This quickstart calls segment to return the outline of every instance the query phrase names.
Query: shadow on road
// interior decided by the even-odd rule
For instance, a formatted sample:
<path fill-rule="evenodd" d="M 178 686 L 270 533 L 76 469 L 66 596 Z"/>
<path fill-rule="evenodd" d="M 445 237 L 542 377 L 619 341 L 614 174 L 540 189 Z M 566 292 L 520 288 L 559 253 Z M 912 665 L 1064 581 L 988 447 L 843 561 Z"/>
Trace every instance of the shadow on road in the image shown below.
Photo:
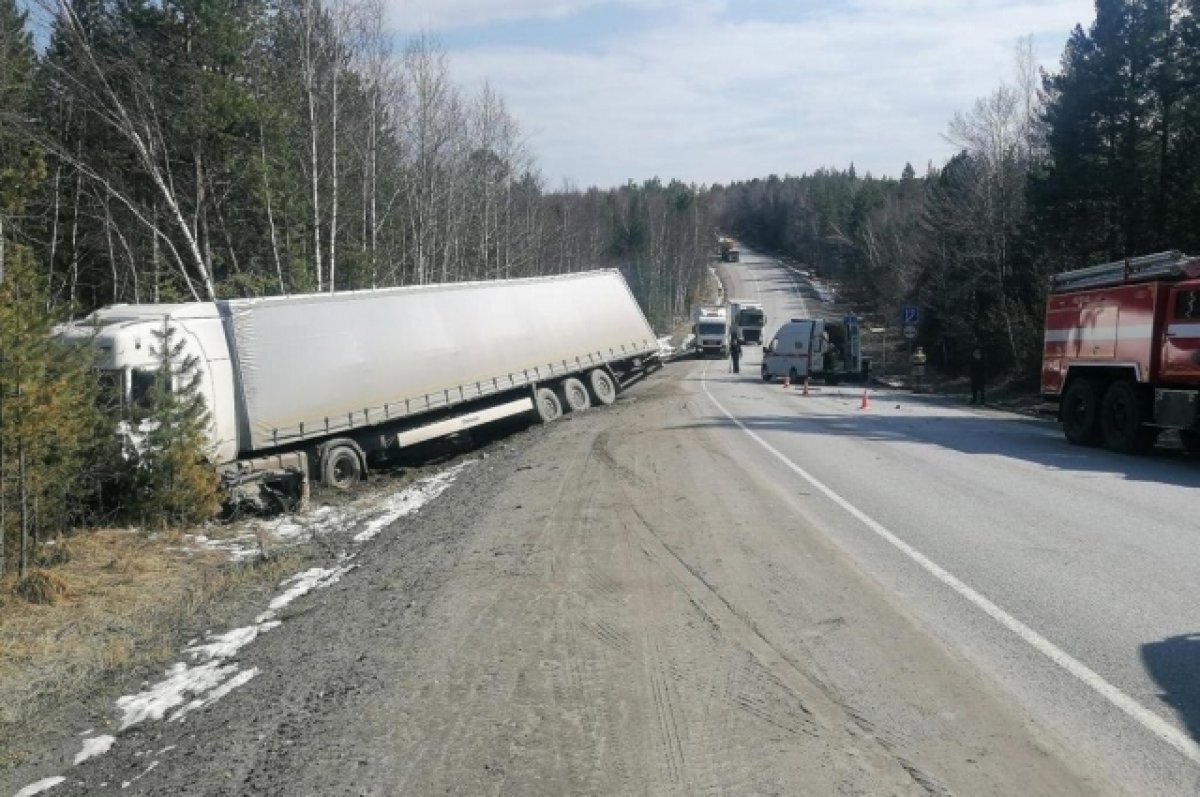
<path fill-rule="evenodd" d="M 1200 632 L 1168 638 L 1164 640 L 1143 645 L 1141 649 L 1141 656 L 1146 669 L 1161 689 L 1160 699 L 1176 711 L 1192 737 L 1200 742 Z"/>
<path fill-rule="evenodd" d="M 883 442 L 913 442 L 936 446 L 970 455 L 989 455 L 1023 460 L 1057 471 L 1084 473 L 1116 473 L 1128 480 L 1150 482 L 1188 487 L 1200 487 L 1200 457 L 1163 447 L 1146 456 L 1126 456 L 1099 449 L 1074 446 L 1066 442 L 1057 426 L 1033 419 L 1005 418 L 947 410 L 945 415 L 879 415 L 868 412 L 853 414 L 807 412 L 801 415 L 742 415 L 738 418 L 746 427 L 757 432 L 785 432 L 814 435 L 829 435 Z M 733 423 L 725 418 L 715 418 L 710 421 L 675 428 L 733 427 Z M 884 405 L 890 402 L 887 394 L 875 393 L 872 400 Z M 801 398 L 797 395 L 796 401 L 813 401 Z M 847 394 L 846 401 L 854 400 Z"/>

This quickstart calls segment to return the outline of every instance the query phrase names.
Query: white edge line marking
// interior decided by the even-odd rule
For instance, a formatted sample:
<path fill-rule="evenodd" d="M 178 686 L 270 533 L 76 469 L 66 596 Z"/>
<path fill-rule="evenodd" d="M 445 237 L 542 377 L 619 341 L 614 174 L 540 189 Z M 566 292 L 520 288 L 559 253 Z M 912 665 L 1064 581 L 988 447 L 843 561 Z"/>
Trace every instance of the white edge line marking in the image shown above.
<path fill-rule="evenodd" d="M 706 378 L 707 363 L 702 376 L 702 386 L 710 401 L 730 420 L 752 439 L 797 475 L 872 531 L 911 559 L 936 578 L 1101 696 L 1132 719 L 1194 763 L 1200 764 L 1200 746 L 1183 732 L 1107 681 L 1101 676 L 921 553 L 796 464 L 729 412 L 709 391 Z"/>

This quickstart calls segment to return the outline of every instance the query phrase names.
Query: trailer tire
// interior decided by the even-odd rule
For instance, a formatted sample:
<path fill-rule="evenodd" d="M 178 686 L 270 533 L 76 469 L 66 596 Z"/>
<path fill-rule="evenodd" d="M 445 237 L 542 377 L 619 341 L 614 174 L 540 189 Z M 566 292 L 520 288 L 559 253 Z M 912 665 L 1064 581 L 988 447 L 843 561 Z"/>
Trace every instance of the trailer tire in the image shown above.
<path fill-rule="evenodd" d="M 795 367 L 792 367 L 789 372 L 789 381 L 793 384 L 799 384 L 801 378 L 798 372 Z"/>
<path fill-rule="evenodd" d="M 611 405 L 616 401 L 618 393 L 618 386 L 612 375 L 606 369 L 598 368 L 591 371 L 588 375 L 588 385 L 593 399 L 597 405 Z"/>
<path fill-rule="evenodd" d="M 588 390 L 579 379 L 572 377 L 564 380 L 559 384 L 557 392 L 564 409 L 572 413 L 585 411 L 592 405 Z"/>
<path fill-rule="evenodd" d="M 1099 423 L 1100 403 L 1096 388 L 1091 380 L 1084 378 L 1077 378 L 1070 383 L 1062 400 L 1061 412 L 1064 434 L 1069 442 L 1078 445 L 1095 445 L 1099 441 L 1100 433 Z"/>
<path fill-rule="evenodd" d="M 360 481 L 364 474 L 363 464 L 359 452 L 350 444 L 334 444 L 323 450 L 321 457 L 321 470 L 322 482 L 326 485 L 339 490 L 348 490 Z"/>
<path fill-rule="evenodd" d="M 1118 380 L 1111 383 L 1105 393 L 1100 412 L 1100 425 L 1106 447 L 1119 453 L 1130 454 L 1144 453 L 1152 447 L 1158 435 L 1158 429 L 1146 426 L 1144 422 L 1148 414 L 1134 384 L 1126 380 Z"/>
<path fill-rule="evenodd" d="M 547 424 L 560 418 L 563 413 L 562 405 L 557 394 L 549 388 L 538 388 L 535 392 L 535 410 L 541 423 Z"/>

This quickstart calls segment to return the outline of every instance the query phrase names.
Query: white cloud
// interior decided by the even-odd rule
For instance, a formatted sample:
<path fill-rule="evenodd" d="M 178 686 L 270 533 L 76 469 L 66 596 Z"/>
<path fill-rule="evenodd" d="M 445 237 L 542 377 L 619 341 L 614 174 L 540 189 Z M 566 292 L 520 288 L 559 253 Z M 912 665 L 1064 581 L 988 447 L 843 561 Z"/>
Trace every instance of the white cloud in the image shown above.
<path fill-rule="evenodd" d="M 487 79 L 504 93 L 524 127 L 551 184 L 567 177 L 578 183 L 606 185 L 654 176 L 709 182 L 857 163 L 859 170 L 896 175 L 908 160 L 921 171 L 927 160 L 942 161 L 951 151 L 940 135 L 951 116 L 1011 77 L 1016 39 L 1032 32 L 1045 44 L 1042 61 L 1053 68 L 1070 28 L 1092 18 L 1091 0 L 860 0 L 809 12 L 803 21 L 779 22 L 766 19 L 732 20 L 713 3 L 689 8 L 668 25 L 588 43 L 587 48 L 495 44 L 454 51 L 451 59 L 459 76 L 473 83 Z M 578 8 L 590 1 L 515 0 L 504 8 Z M 483 0 L 452 0 L 447 6 L 466 8 Z"/>
<path fill-rule="evenodd" d="M 618 5 L 633 8 L 651 8 L 681 4 L 687 0 L 392 0 L 391 6 L 394 20 L 399 30 L 407 32 L 420 30 L 434 32 L 461 27 L 485 24 L 491 22 L 530 19 L 559 19 L 568 17 L 593 7 L 604 5 Z"/>

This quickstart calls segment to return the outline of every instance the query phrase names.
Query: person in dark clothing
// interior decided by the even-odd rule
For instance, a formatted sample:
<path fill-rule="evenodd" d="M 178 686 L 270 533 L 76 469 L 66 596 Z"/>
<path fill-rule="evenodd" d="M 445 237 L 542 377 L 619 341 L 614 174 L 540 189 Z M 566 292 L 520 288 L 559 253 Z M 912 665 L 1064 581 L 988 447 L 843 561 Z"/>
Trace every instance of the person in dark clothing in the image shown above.
<path fill-rule="evenodd" d="M 731 335 L 729 350 L 731 361 L 731 369 L 734 374 L 739 373 L 739 368 L 741 353 L 741 345 L 736 335 Z"/>
<path fill-rule="evenodd" d="M 970 403 L 981 405 L 985 403 L 986 366 L 981 350 L 977 348 L 972 353 L 970 364 L 970 380 L 972 396 Z"/>

